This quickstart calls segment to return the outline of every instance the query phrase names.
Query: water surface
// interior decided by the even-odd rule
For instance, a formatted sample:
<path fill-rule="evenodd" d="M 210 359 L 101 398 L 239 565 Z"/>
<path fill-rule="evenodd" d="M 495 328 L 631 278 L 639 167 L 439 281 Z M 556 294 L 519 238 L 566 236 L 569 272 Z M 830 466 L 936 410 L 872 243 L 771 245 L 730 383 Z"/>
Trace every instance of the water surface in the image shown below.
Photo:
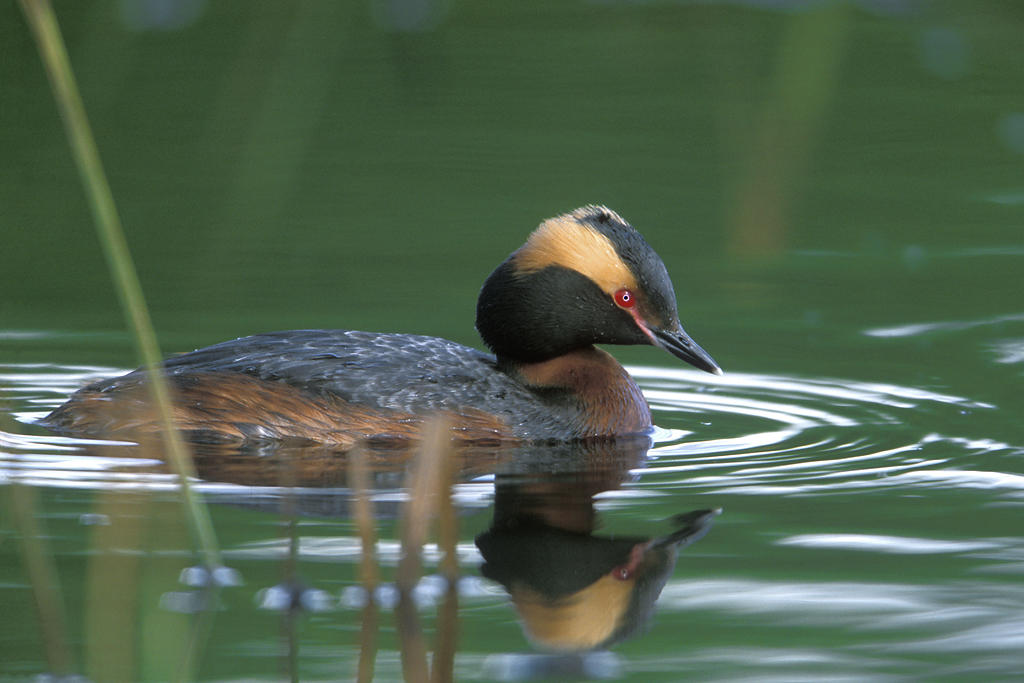
<path fill-rule="evenodd" d="M 802 3 L 539 3 L 441 4 L 409 25 L 379 2 L 248 7 L 186 2 L 194 13 L 160 15 L 149 3 L 56 3 L 164 350 L 171 354 L 247 333 L 291 328 L 332 327 L 435 334 L 476 346 L 472 310 L 480 283 L 541 219 L 589 202 L 606 202 L 638 227 L 663 257 L 675 282 L 684 326 L 727 372 L 721 379 L 688 370 L 653 348 L 611 349 L 640 380 L 660 426 L 651 450 L 576 460 L 561 452 L 463 458 L 454 486 L 460 583 L 455 678 L 484 680 L 564 671 L 636 680 L 1010 680 L 1024 669 L 1024 431 L 1020 427 L 1024 318 L 1019 291 L 1024 270 L 1020 13 L 1014 3 L 978 2 L 969 14 L 942 2 L 829 4 L 809 12 Z M 195 556 L 171 476 L 153 454 L 127 445 L 55 437 L 32 423 L 84 382 L 136 366 L 34 47 L 12 5 L 3 14 L 0 192 L 0 402 L 0 478 L 6 506 L 15 480 L 27 489 L 60 584 L 74 668 L 95 680 L 167 680 L 192 632 Z M 359 542 L 348 475 L 320 452 L 200 454 L 202 483 L 226 561 L 244 583 L 225 587 L 194 677 L 205 680 L 350 677 L 364 651 Z M 562 524 L 593 529 L 586 547 L 618 552 L 615 539 L 664 539 L 685 512 L 722 508 L 706 535 L 682 549 L 641 632 L 589 657 L 542 657 L 505 585 L 483 575 L 476 538 L 502 520 L 499 484 L 542 485 L 550 473 L 569 502 Z M 14 516 L 0 522 L 0 676 L 29 679 L 49 669 Z M 390 584 L 397 570 L 407 461 L 384 458 L 371 478 L 381 578 Z M 384 592 L 375 660 L 378 680 L 400 680 L 402 640 Z M 429 648 L 446 628 L 444 582 L 426 579 L 415 612 Z M 308 589 L 302 611 L 290 622 L 275 587 L 297 576 Z M 442 555 L 430 537 L 422 574 L 438 577 Z"/>

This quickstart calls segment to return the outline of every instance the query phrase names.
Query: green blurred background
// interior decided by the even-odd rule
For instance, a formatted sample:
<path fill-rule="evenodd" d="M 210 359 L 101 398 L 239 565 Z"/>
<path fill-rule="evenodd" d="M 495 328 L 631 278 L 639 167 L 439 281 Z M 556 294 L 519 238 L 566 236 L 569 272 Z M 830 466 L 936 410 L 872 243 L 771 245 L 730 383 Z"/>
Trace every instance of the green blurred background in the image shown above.
<path fill-rule="evenodd" d="M 637 226 L 662 255 L 676 281 L 684 324 L 729 369 L 793 370 L 844 333 L 868 326 L 997 313 L 1016 283 L 972 263 L 933 268 L 942 255 L 957 249 L 999 249 L 1020 241 L 1024 52 L 1018 49 L 1024 7 L 1014 2 L 699 2 L 463 2 L 379 0 L 360 2 L 56 2 L 56 7 L 158 330 L 171 351 L 263 329 L 344 327 L 440 334 L 476 344 L 472 323 L 475 294 L 484 277 L 543 218 L 588 202 L 609 204 Z M 0 106 L 1 319 L 5 327 L 86 331 L 119 329 L 122 321 L 35 46 L 14 4 L 0 18 L 2 102 Z M 749 319 L 762 343 L 750 348 Z"/>

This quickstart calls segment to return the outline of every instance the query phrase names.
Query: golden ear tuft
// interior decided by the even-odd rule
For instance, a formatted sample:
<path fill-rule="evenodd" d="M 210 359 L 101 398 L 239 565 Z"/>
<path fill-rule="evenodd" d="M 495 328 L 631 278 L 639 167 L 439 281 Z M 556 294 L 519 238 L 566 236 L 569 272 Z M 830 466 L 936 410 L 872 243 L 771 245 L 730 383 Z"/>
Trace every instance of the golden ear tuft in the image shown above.
<path fill-rule="evenodd" d="M 621 220 L 613 211 L 599 207 L 588 206 L 544 221 L 530 236 L 525 245 L 518 250 L 513 258 L 518 272 L 531 273 L 554 265 L 576 271 L 594 281 L 602 290 L 610 295 L 621 288 L 637 289 L 636 278 L 619 256 L 609 238 L 580 219 L 593 217 L 595 209 L 607 212 L 609 218 Z"/>

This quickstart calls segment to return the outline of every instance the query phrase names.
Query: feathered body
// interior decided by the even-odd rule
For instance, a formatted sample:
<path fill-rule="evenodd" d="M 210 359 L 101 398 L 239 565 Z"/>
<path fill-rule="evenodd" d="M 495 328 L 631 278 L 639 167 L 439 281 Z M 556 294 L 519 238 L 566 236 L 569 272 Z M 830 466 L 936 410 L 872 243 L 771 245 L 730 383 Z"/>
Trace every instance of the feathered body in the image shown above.
<path fill-rule="evenodd" d="M 547 221 L 487 279 L 478 301 L 477 328 L 495 356 L 443 339 L 416 335 L 334 330 L 302 330 L 261 334 L 225 342 L 171 358 L 163 364 L 175 396 L 174 421 L 195 438 L 233 440 L 298 438 L 347 445 L 361 439 L 414 438 L 424 417 L 439 413 L 450 416 L 454 438 L 474 441 L 505 440 L 567 440 L 643 432 L 650 427 L 650 411 L 638 387 L 612 356 L 594 347 L 595 343 L 656 345 L 708 371 L 719 372 L 716 364 L 679 327 L 672 284 L 660 259 L 636 231 L 611 210 L 590 205 Z M 57 431 L 93 435 L 135 434 L 159 429 L 149 406 L 145 373 L 138 369 L 128 375 L 87 385 L 43 421 Z"/>

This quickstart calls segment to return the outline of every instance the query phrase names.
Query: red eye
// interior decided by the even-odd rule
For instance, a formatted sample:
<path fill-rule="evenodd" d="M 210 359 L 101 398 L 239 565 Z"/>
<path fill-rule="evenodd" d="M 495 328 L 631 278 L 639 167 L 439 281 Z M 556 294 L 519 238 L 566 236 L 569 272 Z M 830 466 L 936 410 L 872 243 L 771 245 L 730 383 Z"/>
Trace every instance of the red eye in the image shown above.
<path fill-rule="evenodd" d="M 621 308 L 627 309 L 632 307 L 636 304 L 636 299 L 633 293 L 627 289 L 621 289 L 615 292 L 614 297 L 615 303 Z"/>

